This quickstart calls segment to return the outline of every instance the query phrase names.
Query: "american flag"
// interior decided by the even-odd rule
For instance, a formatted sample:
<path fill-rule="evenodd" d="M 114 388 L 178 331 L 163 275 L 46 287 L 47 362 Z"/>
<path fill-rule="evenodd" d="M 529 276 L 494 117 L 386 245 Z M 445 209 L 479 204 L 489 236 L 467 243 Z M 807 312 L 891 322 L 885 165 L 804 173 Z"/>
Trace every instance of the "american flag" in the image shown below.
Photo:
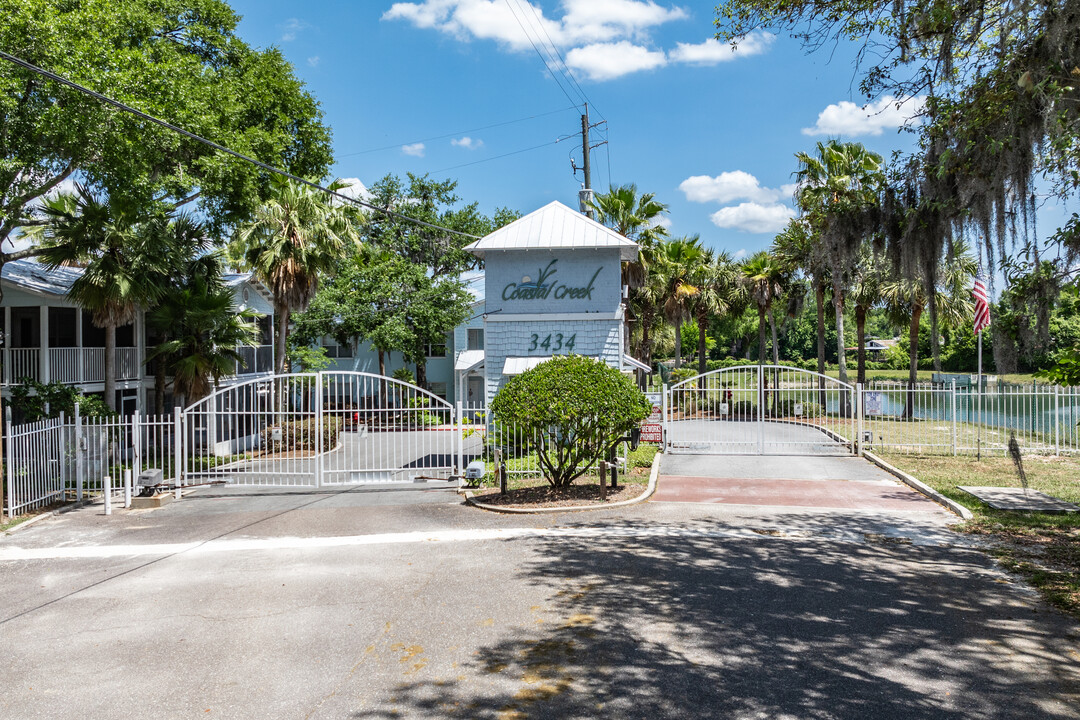
<path fill-rule="evenodd" d="M 981 275 L 976 275 L 972 292 L 975 303 L 974 308 L 974 333 L 979 333 L 990 325 L 990 312 L 986 287 Z"/>

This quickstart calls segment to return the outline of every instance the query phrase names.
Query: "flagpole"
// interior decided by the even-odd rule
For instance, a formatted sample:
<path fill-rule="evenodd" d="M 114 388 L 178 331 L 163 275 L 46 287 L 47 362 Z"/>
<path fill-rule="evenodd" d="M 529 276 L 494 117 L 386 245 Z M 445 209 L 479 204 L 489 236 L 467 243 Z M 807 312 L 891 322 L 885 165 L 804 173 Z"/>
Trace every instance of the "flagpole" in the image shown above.
<path fill-rule="evenodd" d="M 978 394 L 977 435 L 977 460 L 981 460 L 981 439 L 982 417 L 982 330 L 980 329 L 978 333 L 978 360 L 977 381 L 976 390 Z"/>

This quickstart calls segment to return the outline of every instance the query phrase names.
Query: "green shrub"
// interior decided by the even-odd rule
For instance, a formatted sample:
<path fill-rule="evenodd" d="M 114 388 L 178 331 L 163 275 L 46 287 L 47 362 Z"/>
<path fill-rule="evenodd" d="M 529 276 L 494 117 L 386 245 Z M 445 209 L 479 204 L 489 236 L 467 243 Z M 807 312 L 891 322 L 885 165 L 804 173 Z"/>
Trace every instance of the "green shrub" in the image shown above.
<path fill-rule="evenodd" d="M 589 470 L 619 438 L 625 435 L 651 413 L 651 404 L 630 378 L 600 361 L 577 355 L 555 357 L 511 379 L 496 395 L 491 404 L 491 410 L 500 421 L 515 427 L 536 451 L 540 465 L 552 487 L 565 487 Z"/>
<path fill-rule="evenodd" d="M 731 407 L 731 415 L 734 418 L 749 419 L 756 419 L 757 409 L 753 402 L 748 400 L 741 400 L 733 403 Z"/>
<path fill-rule="evenodd" d="M 296 451 L 305 451 L 314 452 L 317 447 L 316 431 L 317 427 L 315 418 L 308 418 L 303 420 L 283 422 L 279 425 L 265 428 L 262 432 L 263 447 L 269 452 L 274 453 Z M 333 449 L 336 445 L 343 426 L 343 418 L 336 416 L 323 416 L 323 450 Z M 278 441 L 273 440 L 273 430 L 279 427 L 282 432 L 282 439 Z"/>
<path fill-rule="evenodd" d="M 651 467 L 655 456 L 659 449 L 659 445 L 648 443 L 650 444 L 642 444 L 635 450 L 630 451 L 627 458 L 627 466 L 632 468 Z"/>
<path fill-rule="evenodd" d="M 11 386 L 11 398 L 4 401 L 4 405 L 12 408 L 17 422 L 32 422 L 59 417 L 61 411 L 70 419 L 74 416 L 75 405 L 78 404 L 81 417 L 115 417 L 117 413 L 109 409 L 103 398 L 94 395 L 88 396 L 82 395 L 76 387 L 58 382 L 43 383 L 28 377 L 20 378 L 19 384 Z"/>

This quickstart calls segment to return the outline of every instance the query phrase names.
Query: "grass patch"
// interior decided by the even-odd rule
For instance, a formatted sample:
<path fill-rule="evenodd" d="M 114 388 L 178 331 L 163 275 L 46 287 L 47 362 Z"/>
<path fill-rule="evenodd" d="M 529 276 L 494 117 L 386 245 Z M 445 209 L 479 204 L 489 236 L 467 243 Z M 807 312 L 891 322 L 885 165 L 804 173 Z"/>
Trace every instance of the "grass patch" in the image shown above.
<path fill-rule="evenodd" d="M 948 457 L 881 453 L 884 459 L 971 510 L 975 518 L 956 527 L 961 531 L 985 536 L 995 541 L 995 553 L 1004 567 L 1025 577 L 1053 605 L 1080 619 L 1080 513 L 1066 514 L 1024 513 L 995 510 L 958 489 L 959 485 L 1018 487 L 1022 486 L 1011 460 L 1004 457 L 985 457 L 980 460 L 969 457 Z M 1028 456 L 1023 460 L 1029 488 L 1080 505 L 1080 458 L 1065 457 Z"/>

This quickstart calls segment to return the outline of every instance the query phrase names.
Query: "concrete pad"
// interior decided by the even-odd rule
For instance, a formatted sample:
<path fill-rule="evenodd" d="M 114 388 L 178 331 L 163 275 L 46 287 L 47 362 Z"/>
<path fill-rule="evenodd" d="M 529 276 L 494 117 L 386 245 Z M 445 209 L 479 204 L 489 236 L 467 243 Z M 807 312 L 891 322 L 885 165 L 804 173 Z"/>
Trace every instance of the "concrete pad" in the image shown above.
<path fill-rule="evenodd" d="M 957 486 L 963 491 L 973 496 L 995 509 L 1011 511 L 1027 511 L 1060 514 L 1072 513 L 1080 511 L 1080 506 L 1052 497 L 1041 492 L 1012 487 L 974 486 Z"/>
<path fill-rule="evenodd" d="M 917 512 L 944 515 L 949 514 L 937 504 L 898 481 L 890 474 L 859 457 L 824 457 L 666 455 L 662 461 L 657 491 L 652 502 L 710 503 L 871 511 Z"/>

